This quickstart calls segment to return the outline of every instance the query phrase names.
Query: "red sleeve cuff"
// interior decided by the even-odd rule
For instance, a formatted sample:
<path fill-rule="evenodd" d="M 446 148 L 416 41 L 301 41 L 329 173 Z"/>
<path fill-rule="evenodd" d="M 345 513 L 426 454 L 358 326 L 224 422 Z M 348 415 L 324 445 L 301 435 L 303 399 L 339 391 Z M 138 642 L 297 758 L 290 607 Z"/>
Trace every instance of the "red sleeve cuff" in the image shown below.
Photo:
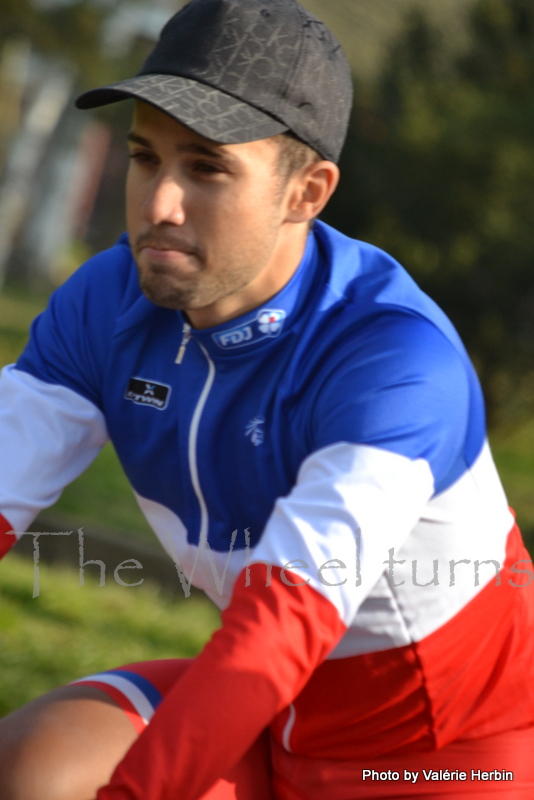
<path fill-rule="evenodd" d="M 11 524 L 0 514 L 0 558 L 2 558 L 11 548 L 17 541 L 17 539 L 15 535 L 8 533 L 14 529 Z"/>

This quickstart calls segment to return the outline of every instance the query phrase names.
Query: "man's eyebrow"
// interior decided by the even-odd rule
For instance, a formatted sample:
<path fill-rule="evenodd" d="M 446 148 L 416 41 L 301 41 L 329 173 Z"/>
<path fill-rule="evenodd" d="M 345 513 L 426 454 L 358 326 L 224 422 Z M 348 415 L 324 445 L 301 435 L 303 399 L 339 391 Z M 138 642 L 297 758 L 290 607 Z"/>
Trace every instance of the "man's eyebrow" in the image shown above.
<path fill-rule="evenodd" d="M 230 157 L 229 154 L 222 151 L 217 147 L 211 147 L 198 143 L 191 143 L 177 146 L 177 151 L 181 153 L 190 153 L 223 159 L 222 158 Z"/>
<path fill-rule="evenodd" d="M 126 138 L 128 142 L 134 143 L 149 148 L 152 146 L 149 140 L 133 132 L 129 132 Z"/>
<path fill-rule="evenodd" d="M 199 143 L 192 142 L 187 144 L 177 145 L 176 150 L 180 153 L 191 153 L 219 159 L 235 160 L 230 154 L 219 149 L 219 147 L 212 147 Z M 129 132 L 127 136 L 127 141 L 148 148 L 152 148 L 152 143 L 147 139 L 133 132 Z"/>

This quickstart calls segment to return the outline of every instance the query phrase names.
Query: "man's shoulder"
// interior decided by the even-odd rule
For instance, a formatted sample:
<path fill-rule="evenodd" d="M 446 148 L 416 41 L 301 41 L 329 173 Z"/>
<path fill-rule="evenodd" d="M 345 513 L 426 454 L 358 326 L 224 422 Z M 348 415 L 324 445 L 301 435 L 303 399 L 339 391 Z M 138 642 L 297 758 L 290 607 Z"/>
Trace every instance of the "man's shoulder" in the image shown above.
<path fill-rule="evenodd" d="M 392 256 L 375 245 L 350 238 L 323 223 L 316 225 L 317 242 L 328 268 L 327 284 L 321 301 L 324 323 L 323 333 L 334 337 L 357 336 L 360 340 L 364 332 L 388 338 L 392 335 L 409 336 L 415 340 L 427 330 L 432 339 L 437 332 L 464 358 L 465 351 L 459 335 L 444 311 L 421 289 L 403 266 Z"/>
<path fill-rule="evenodd" d="M 134 262 L 126 239 L 122 236 L 117 244 L 89 259 L 63 284 L 53 293 L 46 309 L 33 323 L 29 342 L 17 363 L 17 368 L 46 383 L 63 385 L 72 389 L 98 405 L 103 372 L 113 346 L 112 342 L 123 329 L 135 328 L 135 320 L 148 314 L 146 307 L 150 305 L 140 291 Z"/>
<path fill-rule="evenodd" d="M 388 254 L 372 245 L 348 239 L 332 229 L 321 226 L 318 232 L 319 245 L 327 257 L 328 283 L 312 318 L 309 338 L 301 345 L 306 368 L 299 371 L 300 380 L 310 391 L 309 418 L 310 436 L 318 449 L 342 441 L 371 445 L 414 459 L 423 457 L 430 462 L 437 486 L 442 490 L 480 451 L 485 434 L 484 405 L 476 374 L 458 334 L 445 314 L 417 285 L 404 269 Z"/>

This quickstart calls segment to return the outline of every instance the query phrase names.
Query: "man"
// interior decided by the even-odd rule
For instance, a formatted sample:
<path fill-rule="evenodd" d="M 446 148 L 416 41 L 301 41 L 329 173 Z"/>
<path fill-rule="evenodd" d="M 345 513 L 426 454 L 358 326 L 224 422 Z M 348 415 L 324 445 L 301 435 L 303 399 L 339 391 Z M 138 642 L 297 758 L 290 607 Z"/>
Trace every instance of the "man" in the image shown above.
<path fill-rule="evenodd" d="M 186 580 L 204 589 L 223 609 L 222 626 L 196 660 L 127 665 L 57 690 L 0 722 L 1 800 L 181 800 L 216 799 L 351 800 L 357 797 L 471 797 L 490 787 L 492 798 L 531 798 L 534 785 L 529 755 L 533 743 L 532 642 L 522 638 L 534 611 L 525 552 L 496 474 L 485 438 L 483 403 L 476 376 L 452 325 L 393 259 L 369 245 L 353 242 L 316 220 L 335 188 L 350 106 L 350 75 L 338 44 L 326 28 L 292 0 L 194 0 L 170 21 L 137 78 L 81 95 L 80 108 L 135 98 L 127 189 L 127 237 L 83 266 L 52 298 L 19 362 L 2 373 L 1 441 L 6 454 L 0 480 L 5 547 L 62 488 L 84 469 L 110 436 L 147 517 Z"/>

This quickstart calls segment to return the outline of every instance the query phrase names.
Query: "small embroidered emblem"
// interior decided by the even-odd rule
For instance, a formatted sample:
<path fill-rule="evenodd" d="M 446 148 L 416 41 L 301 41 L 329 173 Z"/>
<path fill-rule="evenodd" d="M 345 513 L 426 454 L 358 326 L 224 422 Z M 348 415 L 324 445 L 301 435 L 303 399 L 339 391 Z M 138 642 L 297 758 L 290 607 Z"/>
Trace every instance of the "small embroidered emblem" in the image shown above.
<path fill-rule="evenodd" d="M 250 436 L 250 441 L 254 446 L 258 446 L 262 444 L 264 440 L 264 431 L 262 427 L 265 421 L 263 417 L 257 416 L 252 419 L 247 425 L 245 431 L 245 436 Z"/>

